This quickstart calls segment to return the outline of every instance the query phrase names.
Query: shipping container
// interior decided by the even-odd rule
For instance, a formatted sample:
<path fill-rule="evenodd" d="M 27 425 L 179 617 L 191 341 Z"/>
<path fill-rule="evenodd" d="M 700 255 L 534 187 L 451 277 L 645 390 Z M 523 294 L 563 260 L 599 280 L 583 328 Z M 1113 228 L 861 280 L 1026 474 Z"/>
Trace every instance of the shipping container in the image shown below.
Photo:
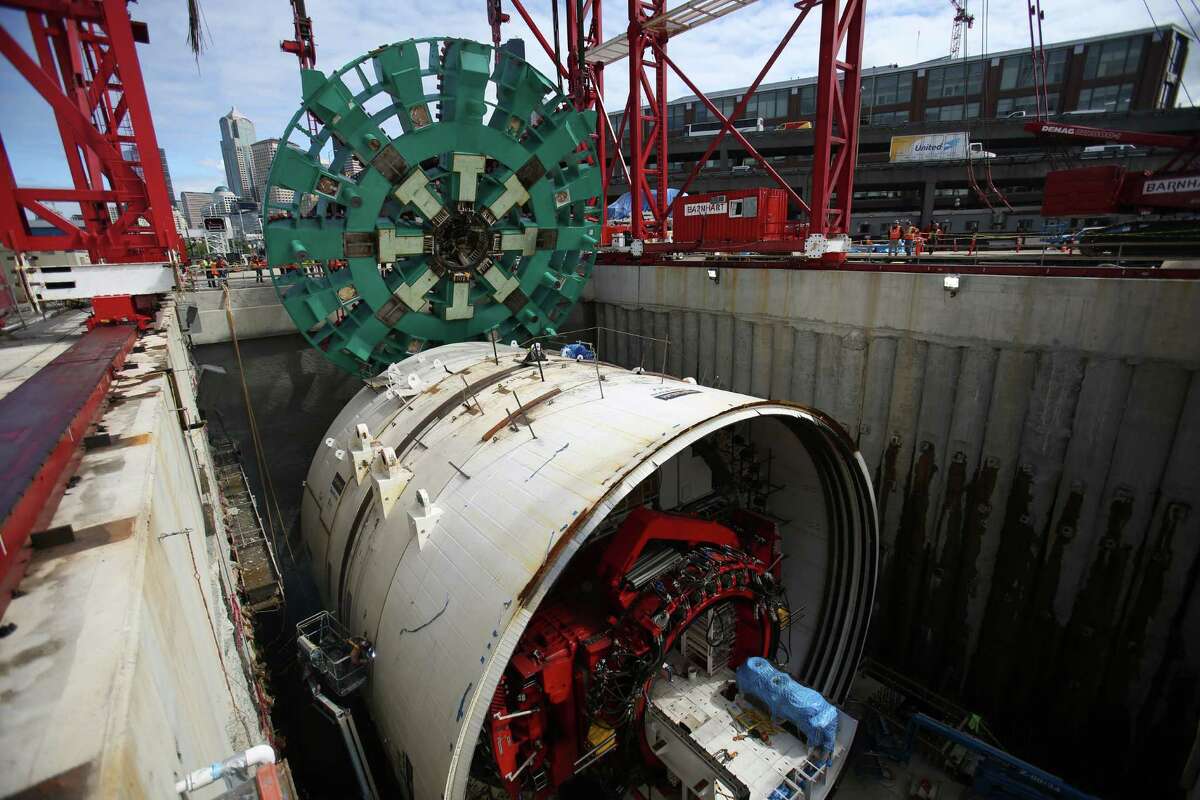
<path fill-rule="evenodd" d="M 1185 173 L 1165 174 L 1133 173 L 1126 175 L 1122 184 L 1121 195 L 1122 202 L 1129 206 L 1139 208 L 1157 208 L 1187 210 L 1200 208 L 1200 173 Z"/>
<path fill-rule="evenodd" d="M 1121 166 L 1097 166 L 1048 172 L 1045 179 L 1042 207 L 1043 216 L 1052 217 L 1115 213 L 1119 208 L 1118 197 L 1125 171 Z"/>
<path fill-rule="evenodd" d="M 789 238 L 791 233 L 787 224 L 788 197 L 784 190 L 759 188 L 690 195 L 677 200 L 673 214 L 673 238 L 676 243 L 711 245 L 745 244 L 763 241 L 777 241 Z"/>

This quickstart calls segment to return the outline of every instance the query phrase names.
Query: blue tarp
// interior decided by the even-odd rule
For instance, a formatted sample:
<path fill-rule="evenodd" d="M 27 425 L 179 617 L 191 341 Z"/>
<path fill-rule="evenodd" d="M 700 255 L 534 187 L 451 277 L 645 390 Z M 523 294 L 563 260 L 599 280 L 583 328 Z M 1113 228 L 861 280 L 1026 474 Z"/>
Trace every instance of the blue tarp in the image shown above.
<path fill-rule="evenodd" d="M 607 217 L 610 222 L 626 220 L 631 219 L 631 196 L 630 192 L 625 192 L 613 203 L 608 206 Z M 668 188 L 667 193 L 667 201 L 669 205 L 679 193 L 678 189 Z M 648 199 L 643 198 L 643 212 L 650 210 Z M 657 197 L 656 192 L 652 189 L 652 194 Z"/>
<path fill-rule="evenodd" d="M 751 657 L 736 670 L 736 679 L 739 690 L 762 703 L 774 719 L 783 719 L 792 723 L 805 737 L 810 746 L 824 750 L 831 756 L 834 748 L 838 727 L 838 710 L 816 691 L 802 685 L 761 657 Z"/>

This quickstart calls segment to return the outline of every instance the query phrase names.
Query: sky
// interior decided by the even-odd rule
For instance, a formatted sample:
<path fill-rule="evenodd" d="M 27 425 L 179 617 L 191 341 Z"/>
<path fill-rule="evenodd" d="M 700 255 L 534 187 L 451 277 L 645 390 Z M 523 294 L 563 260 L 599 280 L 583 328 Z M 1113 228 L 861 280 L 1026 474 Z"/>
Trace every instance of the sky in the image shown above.
<path fill-rule="evenodd" d="M 280 136 L 299 105 L 299 72 L 296 57 L 280 52 L 278 42 L 292 36 L 291 5 L 285 0 L 199 0 L 205 24 L 205 49 L 196 60 L 186 45 L 187 3 L 183 0 L 146 0 L 131 6 L 134 18 L 149 23 L 151 43 L 138 48 L 160 147 L 165 147 L 175 190 L 209 191 L 226 182 L 220 157 L 218 119 L 234 106 L 253 121 L 259 138 Z M 329 72 L 375 46 L 402 39 L 432 36 L 457 36 L 491 42 L 484 0 L 307 0 L 317 42 L 317 67 Z M 788 0 L 760 0 L 757 4 L 671 40 L 669 54 L 704 92 L 748 86 L 797 13 Z M 0 107 L 10 110 L 0 120 L 0 130 L 19 185 L 70 186 L 54 121 L 46 107 L 6 61 L 0 60 Z M 865 66 L 904 65 L 948 54 L 953 10 L 948 0 L 896 0 L 868 3 Z M 1150 13 L 1159 25 L 1171 22 L 1188 29 L 1181 9 L 1187 8 L 1193 25 L 1200 27 L 1200 11 L 1195 0 L 1144 0 L 1086 0 L 1042 0 L 1046 43 L 1152 26 Z M 965 41 L 969 54 L 1028 47 L 1028 29 L 1022 0 L 998 0 L 994 9 L 978 0 L 968 8 L 977 18 Z M 813 11 L 768 75 L 767 82 L 815 75 L 820 9 Z M 550 76 L 550 63 L 508 2 L 513 21 L 505 25 L 505 37 L 524 37 L 528 60 Z M 624 60 L 606 70 L 606 109 L 623 107 L 628 75 Z M 20 13 L 0 9 L 0 22 L 29 49 L 28 30 Z M 1193 45 L 1183 83 L 1200 101 L 1200 54 Z M 609 0 L 605 38 L 619 34 L 625 2 Z M 544 0 L 526 0 L 541 28 L 549 34 L 549 3 Z M 667 92 L 672 99 L 691 93 L 673 74 Z"/>

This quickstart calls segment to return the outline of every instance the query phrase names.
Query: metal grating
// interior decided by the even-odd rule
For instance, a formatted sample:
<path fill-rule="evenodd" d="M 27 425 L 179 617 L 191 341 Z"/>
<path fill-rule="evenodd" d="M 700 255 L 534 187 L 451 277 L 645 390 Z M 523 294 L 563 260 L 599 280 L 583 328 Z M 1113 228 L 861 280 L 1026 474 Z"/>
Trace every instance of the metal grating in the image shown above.
<path fill-rule="evenodd" d="M 647 21 L 643 27 L 646 32 L 665 31 L 669 38 L 692 29 L 757 2 L 757 0 L 687 0 L 687 1 Z M 586 61 L 592 64 L 602 65 L 619 61 L 629 55 L 629 40 L 627 34 L 621 34 L 586 52 Z"/>
<path fill-rule="evenodd" d="M 241 593 L 247 608 L 256 611 L 278 608 L 283 603 L 283 591 L 280 573 L 272 544 L 265 531 L 253 495 L 250 490 L 237 447 L 231 440 L 222 437 L 211 442 L 215 471 L 221 498 L 224 519 L 235 554 Z"/>

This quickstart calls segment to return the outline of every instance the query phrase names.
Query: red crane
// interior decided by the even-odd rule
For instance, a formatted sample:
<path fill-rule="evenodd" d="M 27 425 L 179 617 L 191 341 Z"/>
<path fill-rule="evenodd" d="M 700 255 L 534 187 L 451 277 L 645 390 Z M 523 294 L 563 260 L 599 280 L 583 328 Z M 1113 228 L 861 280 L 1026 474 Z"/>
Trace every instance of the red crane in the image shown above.
<path fill-rule="evenodd" d="M 853 195 L 853 178 L 856 165 L 865 0 L 802 0 L 793 4 L 797 13 L 778 44 L 731 114 L 725 116 L 667 53 L 671 38 L 752 4 L 756 0 L 685 0 L 668 10 L 666 0 L 628 0 L 628 24 L 619 35 L 600 43 L 601 0 L 568 0 L 569 27 L 586 33 L 567 37 L 569 69 L 559 62 L 550 43 L 537 27 L 520 0 L 511 0 L 511 5 L 523 19 L 560 74 L 569 80 L 576 104 L 588 108 L 593 101 L 603 117 L 606 111 L 600 94 L 602 69 L 628 57 L 629 93 L 604 178 L 605 192 L 618 165 L 627 174 L 631 195 L 633 239 L 665 240 L 673 208 L 727 134 L 787 193 L 792 206 L 809 217 L 808 231 L 827 263 L 843 261 L 846 254 L 827 250 L 832 237 L 847 233 Z M 732 124 L 744 114 L 757 89 L 810 12 L 820 7 L 820 38 L 811 197 L 806 201 Z M 722 128 L 684 181 L 674 203 L 667 203 L 668 153 L 667 75 L 675 73 Z M 619 146 L 624 136 L 629 135 L 630 159 L 626 166 Z M 489 2 L 494 37 L 498 38 L 497 3 Z M 609 128 L 602 117 L 599 124 L 603 139 Z M 591 14 L 592 25 L 573 23 Z M 593 77 L 590 83 L 574 79 L 573 74 Z M 591 96 L 579 97 L 580 87 L 589 88 Z M 649 208 L 649 219 L 636 211 Z M 580 8 L 572 16 L 572 4 Z"/>
<path fill-rule="evenodd" d="M 296 55 L 302 69 L 310 69 L 316 66 L 316 49 L 311 18 L 307 15 L 304 0 L 290 0 L 293 11 L 294 39 L 281 41 L 280 46 L 281 51 Z"/>
<path fill-rule="evenodd" d="M 974 15 L 968 13 L 963 0 L 949 0 L 956 12 L 953 21 L 950 54 L 951 59 L 957 58 L 960 52 L 964 28 L 971 29 L 975 20 Z"/>
<path fill-rule="evenodd" d="M 1200 173 L 1192 168 L 1200 156 L 1200 136 L 1193 136 L 1106 129 L 1040 119 L 1024 125 L 1027 131 L 1039 136 L 1056 138 L 1077 143 L 1094 142 L 1163 148 L 1176 151 L 1170 161 L 1159 170 L 1130 172 L 1119 166 L 1098 166 L 1054 171 L 1047 174 L 1042 209 L 1043 216 L 1069 216 L 1078 214 L 1113 213 L 1147 208 L 1188 209 L 1200 207 Z"/>
<path fill-rule="evenodd" d="M 294 34 L 294 39 L 281 41 L 280 46 L 281 51 L 295 55 L 298 59 L 301 70 L 314 68 L 316 63 L 316 46 L 313 34 L 313 27 L 311 18 L 307 15 L 304 0 L 291 0 L 293 14 Z M 310 111 L 307 116 L 309 133 L 315 135 L 319 129 L 319 123 Z"/>
<path fill-rule="evenodd" d="M 78 0 L 74 2 L 46 2 L 42 0 L 3 0 L 0 5 L 24 11 L 36 55 L 29 55 L 5 26 L 0 25 L 0 53 L 53 111 L 73 187 L 68 189 L 19 186 L 0 141 L 0 243 L 19 253 L 37 250 L 86 250 L 94 263 L 126 263 L 170 261 L 181 251 L 135 44 L 149 41 L 146 25 L 132 22 L 124 0 Z M 53 208 L 52 203 L 78 204 L 83 221 L 78 225 Z M 30 225 L 35 219 L 53 227 L 53 236 L 34 235 Z"/>
<path fill-rule="evenodd" d="M 20 263 L 30 251 L 87 251 L 92 265 L 59 268 L 76 273 L 56 275 L 76 299 L 90 295 L 76 289 L 75 276 L 125 292 L 153 289 L 154 294 L 92 296 L 93 314 L 88 323 L 126 321 L 149 324 L 157 293 L 174 281 L 170 273 L 181 250 L 135 44 L 150 41 L 146 25 L 131 21 L 125 0 L 0 0 L 0 5 L 23 12 L 33 50 L 28 53 L 6 26 L 0 24 L 0 54 L 51 110 L 58 129 L 71 188 L 19 185 L 2 141 L 0 145 L 0 242 L 16 253 Z M 29 561 L 28 540 L 32 531 L 48 523 L 65 489 L 70 464 L 88 428 L 101 412 L 111 378 L 137 340 L 133 326 L 103 326 L 94 329 L 0 402 L 0 582 L 1 616 Z M 79 222 L 68 218 L 56 203 L 78 206 Z M 107 278 L 112 264 L 123 264 L 121 283 Z"/>

